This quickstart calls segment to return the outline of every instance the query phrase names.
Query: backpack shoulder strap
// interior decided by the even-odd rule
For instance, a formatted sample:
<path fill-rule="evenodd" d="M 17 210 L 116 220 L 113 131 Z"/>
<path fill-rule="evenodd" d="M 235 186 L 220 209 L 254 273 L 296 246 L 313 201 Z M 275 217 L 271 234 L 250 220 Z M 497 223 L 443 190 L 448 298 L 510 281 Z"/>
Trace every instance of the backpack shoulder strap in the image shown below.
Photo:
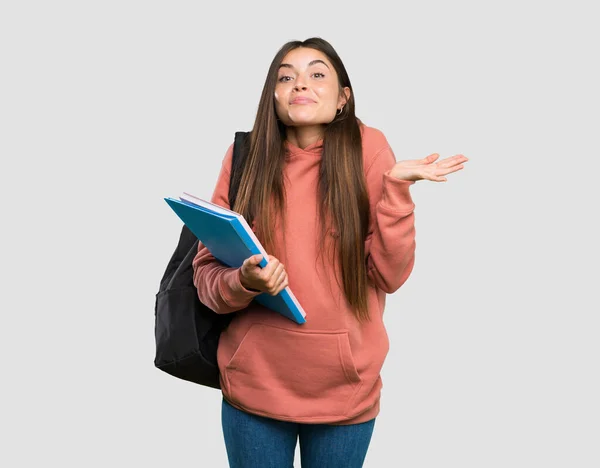
<path fill-rule="evenodd" d="M 236 200 L 239 187 L 249 148 L 250 138 L 250 132 L 236 132 L 235 135 L 232 160 L 232 167 L 230 177 L 230 183 L 228 196 L 231 209 L 233 209 Z"/>
<path fill-rule="evenodd" d="M 189 286 L 193 286 L 192 263 L 198 249 L 198 239 L 185 224 L 183 224 L 178 244 L 169 261 L 160 283 L 159 292 L 175 288 L 179 288 Z M 232 200 L 231 205 L 233 206 L 237 193 L 245 160 L 248 150 L 247 145 L 249 142 L 249 132 L 236 132 L 235 136 L 230 185 L 229 194 L 229 200 Z"/>

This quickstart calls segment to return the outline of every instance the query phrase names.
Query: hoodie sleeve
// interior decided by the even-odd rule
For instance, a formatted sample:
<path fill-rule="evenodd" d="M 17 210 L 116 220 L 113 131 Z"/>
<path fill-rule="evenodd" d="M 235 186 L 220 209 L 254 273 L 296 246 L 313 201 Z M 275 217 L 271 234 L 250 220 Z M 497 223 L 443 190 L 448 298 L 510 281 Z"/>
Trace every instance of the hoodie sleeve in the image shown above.
<path fill-rule="evenodd" d="M 415 239 L 414 212 L 415 207 L 408 188 L 415 182 L 398 179 L 388 174 L 397 161 L 390 146 L 386 145 L 383 149 L 378 152 L 367 170 L 366 175 L 370 200 L 371 216 L 369 232 L 367 236 L 365 248 L 368 278 L 380 289 L 389 294 L 393 293 L 399 289 L 408 278 L 413 269 L 416 246 Z"/>
<path fill-rule="evenodd" d="M 203 244 L 199 241 L 198 252 L 193 261 L 194 281 L 200 301 L 217 313 L 222 314 L 234 312 L 244 308 L 261 292 L 248 290 L 240 282 L 241 268 L 232 268 L 228 267 L 215 258 Z M 226 208 L 230 209 L 228 197 L 230 174 L 232 162 L 233 144 L 229 148 L 223 160 L 222 165 L 212 197 L 211 202 Z"/>

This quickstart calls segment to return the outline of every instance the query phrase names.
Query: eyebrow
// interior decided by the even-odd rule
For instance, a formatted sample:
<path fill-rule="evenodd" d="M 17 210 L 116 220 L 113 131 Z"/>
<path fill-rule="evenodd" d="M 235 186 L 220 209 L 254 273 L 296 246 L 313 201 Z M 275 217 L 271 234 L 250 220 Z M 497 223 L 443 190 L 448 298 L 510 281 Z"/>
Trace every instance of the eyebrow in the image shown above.
<path fill-rule="evenodd" d="M 324 62 L 325 61 L 318 59 L 314 59 L 316 60 L 312 60 L 308 65 L 309 67 L 318 63 L 320 63 L 324 65 L 328 68 L 330 67 Z M 288 68 L 294 68 L 293 65 L 287 63 L 283 63 L 278 67 L 281 68 L 283 67 Z"/>

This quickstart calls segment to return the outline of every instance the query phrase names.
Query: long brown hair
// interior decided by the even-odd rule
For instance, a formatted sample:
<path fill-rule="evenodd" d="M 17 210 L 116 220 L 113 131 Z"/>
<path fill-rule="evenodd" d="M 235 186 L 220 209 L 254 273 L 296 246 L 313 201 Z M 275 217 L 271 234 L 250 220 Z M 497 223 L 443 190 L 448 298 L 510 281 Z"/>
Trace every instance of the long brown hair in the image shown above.
<path fill-rule="evenodd" d="M 362 321 L 369 318 L 367 299 L 367 276 L 364 245 L 368 230 L 370 212 L 369 201 L 363 169 L 362 141 L 359 121 L 355 115 L 355 101 L 349 77 L 340 58 L 334 49 L 327 41 L 316 37 L 301 41 L 291 41 L 282 46 L 274 58 L 268 71 L 250 138 L 246 164 L 234 208 L 248 220 L 256 220 L 256 230 L 267 252 L 275 252 L 272 221 L 276 212 L 285 225 L 285 196 L 283 174 L 285 151 L 286 127 L 277 117 L 274 98 L 279 66 L 288 52 L 299 47 L 313 48 L 326 55 L 337 72 L 340 94 L 345 86 L 351 89 L 351 93 L 340 115 L 336 116 L 325 128 L 318 183 L 319 215 L 321 220 L 329 220 L 331 227 L 321 222 L 320 243 L 323 247 L 327 229 L 336 229 L 339 235 L 334 241 L 333 255 L 338 255 L 345 296 L 357 319 Z"/>

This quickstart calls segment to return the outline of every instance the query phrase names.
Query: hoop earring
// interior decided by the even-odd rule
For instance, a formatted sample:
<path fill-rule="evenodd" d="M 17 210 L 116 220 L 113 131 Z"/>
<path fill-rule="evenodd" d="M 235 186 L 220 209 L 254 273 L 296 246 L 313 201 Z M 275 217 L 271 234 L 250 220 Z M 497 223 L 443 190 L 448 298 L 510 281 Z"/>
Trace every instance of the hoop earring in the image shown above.
<path fill-rule="evenodd" d="M 341 115 L 341 114 L 343 110 L 344 106 L 342 106 L 337 113 L 338 116 Z"/>

